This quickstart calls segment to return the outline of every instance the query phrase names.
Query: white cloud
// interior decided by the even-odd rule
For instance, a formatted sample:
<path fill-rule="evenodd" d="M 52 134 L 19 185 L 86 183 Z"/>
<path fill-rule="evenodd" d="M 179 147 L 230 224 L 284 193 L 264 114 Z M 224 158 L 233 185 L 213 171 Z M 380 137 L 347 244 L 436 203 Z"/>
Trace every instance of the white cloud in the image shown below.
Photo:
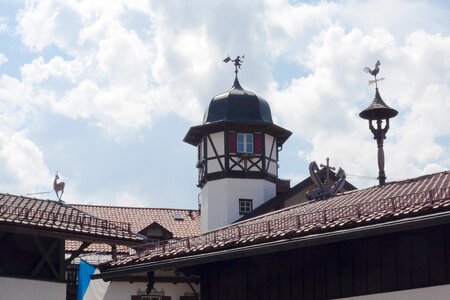
<path fill-rule="evenodd" d="M 15 192 L 22 194 L 36 192 L 47 191 L 51 188 L 52 180 L 50 173 L 45 164 L 43 154 L 36 145 L 22 134 L 18 133 L 8 137 L 3 136 L 0 140 L 0 164 L 3 165 L 3 172 L 8 173 L 13 182 L 7 191 L 11 192 Z"/>
<path fill-rule="evenodd" d="M 6 55 L 0 52 L 0 66 L 6 62 L 8 61 L 8 58 L 5 56 Z"/>
<path fill-rule="evenodd" d="M 8 29 L 8 18 L 4 17 L 0 17 L 0 33 L 6 32 Z"/>
<path fill-rule="evenodd" d="M 28 2 L 17 18 L 19 35 L 26 47 L 38 53 L 31 62 L 21 66 L 21 79 L 0 76 L 0 134 L 5 142 L 11 140 L 15 132 L 29 129 L 34 119 L 44 118 L 49 109 L 60 116 L 93 124 L 115 140 L 149 127 L 159 118 L 174 114 L 195 124 L 200 122 L 204 108 L 212 97 L 230 86 L 233 78 L 232 66 L 220 62 L 227 55 L 247 55 L 240 75 L 242 86 L 267 98 L 277 122 L 308 142 L 311 150 L 297 149 L 302 161 L 331 159 L 333 164 L 342 166 L 350 174 L 376 176 L 376 147 L 366 123 L 357 114 L 373 100 L 373 86 L 367 86 L 368 75 L 361 72 L 364 66 L 372 67 L 377 58 L 382 61 L 380 76 L 388 78 L 379 85 L 382 96 L 389 105 L 399 110 L 399 116 L 392 121 L 386 144 L 386 170 L 389 179 L 408 177 L 450 166 L 447 118 L 446 114 L 450 109 L 450 39 L 448 29 L 448 12 L 434 4 L 420 1 L 352 1 L 305 3 L 292 4 L 286 0 L 256 2 L 252 1 L 176 1 L 149 2 L 133 1 L 70 1 L 45 0 Z M 281 60 L 289 62 L 304 74 L 293 76 L 283 88 L 274 80 L 276 71 L 270 68 Z M 32 149 L 29 143 L 17 141 L 10 145 L 21 145 L 22 149 Z M 0 31 L 7 30 L 6 21 L 0 19 Z M 305 175 L 307 169 L 298 171 Z M 16 161 L 5 157 L 4 161 Z"/>

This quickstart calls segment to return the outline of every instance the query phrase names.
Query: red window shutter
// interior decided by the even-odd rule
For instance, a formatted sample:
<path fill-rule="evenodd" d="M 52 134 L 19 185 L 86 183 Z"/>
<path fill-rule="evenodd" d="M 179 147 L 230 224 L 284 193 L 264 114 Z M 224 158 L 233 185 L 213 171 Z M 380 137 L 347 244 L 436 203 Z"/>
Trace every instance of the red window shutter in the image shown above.
<path fill-rule="evenodd" d="M 228 139 L 229 153 L 236 153 L 237 149 L 237 145 L 236 132 L 232 131 L 231 131 L 229 132 L 228 133 Z"/>
<path fill-rule="evenodd" d="M 257 154 L 261 155 L 263 151 L 263 138 L 262 133 L 254 133 L 254 150 L 255 154 Z"/>

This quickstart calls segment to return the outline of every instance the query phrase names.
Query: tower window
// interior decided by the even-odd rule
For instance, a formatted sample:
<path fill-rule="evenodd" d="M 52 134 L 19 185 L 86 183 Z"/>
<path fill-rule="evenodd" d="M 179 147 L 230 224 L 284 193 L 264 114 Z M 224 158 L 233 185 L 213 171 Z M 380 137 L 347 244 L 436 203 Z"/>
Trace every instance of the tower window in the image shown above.
<path fill-rule="evenodd" d="M 239 214 L 243 215 L 246 214 L 250 213 L 252 210 L 252 199 L 239 199 Z"/>
<path fill-rule="evenodd" d="M 237 152 L 240 153 L 252 153 L 254 152 L 253 145 L 253 134 L 249 133 L 237 133 Z"/>

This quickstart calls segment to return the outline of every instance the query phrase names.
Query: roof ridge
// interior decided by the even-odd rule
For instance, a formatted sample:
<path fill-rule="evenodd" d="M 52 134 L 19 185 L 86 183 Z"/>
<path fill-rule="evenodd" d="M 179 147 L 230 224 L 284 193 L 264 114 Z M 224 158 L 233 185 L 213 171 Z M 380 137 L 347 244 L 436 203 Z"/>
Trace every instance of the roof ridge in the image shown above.
<path fill-rule="evenodd" d="M 170 208 L 150 207 L 139 207 L 127 206 L 111 205 L 91 204 L 70 203 L 69 203 L 68 204 L 72 206 L 97 207 L 102 207 L 107 208 L 105 207 L 113 208 L 117 208 L 136 209 L 144 209 L 163 210 L 171 210 L 180 211 L 178 210 L 187 211 L 197 211 L 197 209 L 181 208 Z"/>
<path fill-rule="evenodd" d="M 344 195 L 348 195 L 354 193 L 359 193 L 370 189 L 379 188 L 378 184 L 374 186 L 342 192 L 327 198 L 322 198 L 315 200 L 311 200 L 276 210 L 257 216 L 234 223 L 227 225 L 217 229 L 218 230 L 227 227 L 231 225 L 236 225 L 253 220 L 257 220 L 260 218 L 264 218 L 271 215 L 276 214 L 283 213 L 281 212 L 292 210 L 302 206 L 313 205 L 311 204 L 316 203 L 322 201 L 327 201 L 330 199 L 339 197 Z M 402 183 L 408 183 L 416 181 L 425 179 L 426 178 L 430 178 L 439 174 L 450 174 L 450 170 L 446 170 L 434 173 L 422 175 L 420 176 L 406 179 L 397 181 L 386 182 L 385 186 Z"/>

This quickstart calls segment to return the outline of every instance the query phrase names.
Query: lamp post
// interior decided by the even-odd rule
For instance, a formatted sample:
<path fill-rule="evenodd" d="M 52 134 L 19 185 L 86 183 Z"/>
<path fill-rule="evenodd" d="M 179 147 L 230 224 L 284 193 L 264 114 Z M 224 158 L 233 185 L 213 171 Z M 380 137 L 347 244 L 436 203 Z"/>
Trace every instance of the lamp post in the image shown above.
<path fill-rule="evenodd" d="M 376 67 L 373 71 L 368 68 L 363 69 L 365 72 L 369 73 L 375 77 L 375 80 L 370 80 L 369 83 L 376 83 L 376 88 L 375 97 L 372 103 L 364 110 L 359 114 L 360 117 L 369 121 L 369 127 L 374 136 L 374 138 L 377 142 L 378 152 L 378 162 L 379 174 L 378 178 L 380 186 L 385 185 L 386 177 L 384 168 L 385 162 L 383 146 L 384 140 L 386 138 L 386 134 L 389 129 L 389 119 L 395 117 L 398 113 L 398 111 L 386 105 L 382 99 L 379 93 L 377 85 L 377 81 L 384 79 L 384 78 L 376 80 L 376 75 L 379 71 L 378 67 L 380 64 L 378 60 Z M 373 124 L 374 120 L 377 123 L 375 128 Z M 383 121 L 386 123 L 383 129 Z"/>

